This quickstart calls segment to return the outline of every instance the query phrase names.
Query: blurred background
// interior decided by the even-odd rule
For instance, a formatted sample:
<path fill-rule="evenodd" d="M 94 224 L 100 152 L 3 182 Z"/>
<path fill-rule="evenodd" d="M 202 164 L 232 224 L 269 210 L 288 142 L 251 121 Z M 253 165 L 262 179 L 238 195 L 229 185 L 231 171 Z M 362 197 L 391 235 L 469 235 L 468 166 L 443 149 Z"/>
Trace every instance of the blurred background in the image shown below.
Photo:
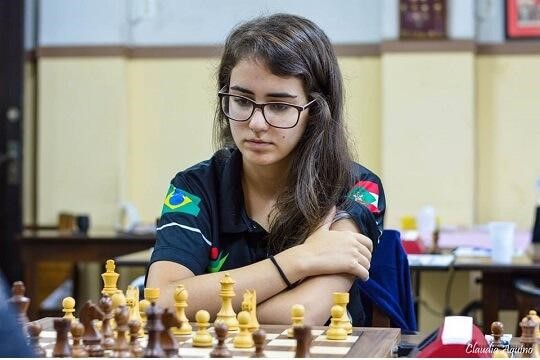
<path fill-rule="evenodd" d="M 29 0 L 0 2 L 0 90 L 0 132 L 0 246 L 3 273 L 11 280 L 20 279 L 27 268 L 16 241 L 23 229 L 56 228 L 63 213 L 89 216 L 91 231 L 111 231 L 125 224 L 121 214 L 131 213 L 138 224 L 154 224 L 170 180 L 177 172 L 212 155 L 211 132 L 217 88 L 215 75 L 223 42 L 233 25 L 259 15 L 286 12 L 308 17 L 322 27 L 335 45 L 345 83 L 347 124 L 357 160 L 381 176 L 387 199 L 386 228 L 401 228 L 403 216 L 416 215 L 425 205 L 433 208 L 441 228 L 473 229 L 480 224 L 500 220 L 515 222 L 518 230 L 528 232 L 532 229 L 537 198 L 535 183 L 540 174 L 540 6 L 538 1 L 502 0 L 337 0 L 256 0 L 208 1 L 166 0 Z M 422 272 L 419 312 L 421 330 L 432 330 L 446 309 L 458 310 L 482 294 L 474 272 L 457 272 L 448 299 L 444 299 L 448 283 L 448 271 Z M 55 279 L 42 282 L 43 293 L 51 290 L 71 274 L 71 264 L 44 261 L 39 271 Z M 91 265 L 79 265 L 82 291 L 92 292 L 100 275 L 81 275 L 80 269 Z"/>

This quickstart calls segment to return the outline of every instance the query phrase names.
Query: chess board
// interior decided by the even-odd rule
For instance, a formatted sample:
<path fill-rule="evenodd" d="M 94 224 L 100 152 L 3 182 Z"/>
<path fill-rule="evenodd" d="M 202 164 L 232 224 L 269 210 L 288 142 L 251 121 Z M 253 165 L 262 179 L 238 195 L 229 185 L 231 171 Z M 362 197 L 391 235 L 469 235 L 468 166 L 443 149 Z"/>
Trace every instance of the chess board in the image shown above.
<path fill-rule="evenodd" d="M 348 336 L 347 340 L 341 341 L 327 340 L 325 334 L 327 328 L 317 327 L 312 330 L 313 340 L 310 353 L 312 357 L 336 358 L 341 357 L 392 357 L 392 352 L 396 350 L 400 339 L 400 330 L 389 328 L 354 328 L 352 334 Z M 287 338 L 287 330 L 285 326 L 269 325 L 260 327 L 266 331 L 266 346 L 264 352 L 267 358 L 294 358 L 296 342 L 294 338 Z M 176 336 L 180 346 L 179 356 L 193 358 L 203 358 L 208 357 L 213 348 L 200 348 L 192 346 L 192 336 Z M 40 343 L 47 353 L 47 357 L 51 357 L 56 338 L 56 331 L 50 331 L 52 327 L 45 325 L 40 337 Z M 235 333 L 228 335 L 226 343 L 234 357 L 250 357 L 254 352 L 254 348 L 244 349 L 235 349 L 232 343 Z M 142 347 L 146 348 L 147 336 L 138 340 Z M 105 351 L 105 357 L 110 357 L 113 351 Z M 214 335 L 213 327 L 209 331 Z M 214 345 L 218 342 L 214 338 Z"/>

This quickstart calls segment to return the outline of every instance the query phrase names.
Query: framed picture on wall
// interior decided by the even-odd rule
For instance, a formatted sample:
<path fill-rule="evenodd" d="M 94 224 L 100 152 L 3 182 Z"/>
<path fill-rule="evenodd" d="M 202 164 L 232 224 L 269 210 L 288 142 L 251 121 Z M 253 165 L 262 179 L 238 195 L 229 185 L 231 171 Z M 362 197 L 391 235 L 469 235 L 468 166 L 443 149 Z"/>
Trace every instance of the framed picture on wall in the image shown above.
<path fill-rule="evenodd" d="M 506 34 L 509 39 L 527 39 L 536 38 L 540 39 L 540 0 L 506 0 Z"/>
<path fill-rule="evenodd" d="M 446 39 L 446 17 L 447 11 L 446 4 L 446 0 L 399 0 L 400 28 L 400 39 L 404 40 L 435 39 Z"/>

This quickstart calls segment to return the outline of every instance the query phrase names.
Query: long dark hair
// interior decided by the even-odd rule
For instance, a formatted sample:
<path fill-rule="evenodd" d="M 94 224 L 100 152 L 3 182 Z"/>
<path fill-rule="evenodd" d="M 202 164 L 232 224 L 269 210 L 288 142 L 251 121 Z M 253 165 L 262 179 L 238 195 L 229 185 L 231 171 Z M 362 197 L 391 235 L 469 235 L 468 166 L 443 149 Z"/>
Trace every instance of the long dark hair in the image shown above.
<path fill-rule="evenodd" d="M 242 60 L 251 58 L 265 64 L 272 73 L 279 76 L 293 76 L 302 80 L 306 94 L 317 102 L 310 107 L 306 130 L 292 155 L 291 164 L 283 189 L 278 195 L 270 219 L 269 250 L 274 253 L 301 243 L 315 230 L 320 226 L 322 221 L 334 205 L 339 205 L 352 185 L 351 166 L 352 162 L 343 121 L 343 87 L 341 75 L 333 48 L 327 36 L 315 23 L 302 17 L 286 14 L 275 14 L 268 16 L 256 18 L 237 27 L 227 37 L 218 72 L 218 90 L 229 84 L 232 69 Z M 217 148 L 235 147 L 228 120 L 221 111 L 218 103 L 214 126 L 214 142 Z"/>

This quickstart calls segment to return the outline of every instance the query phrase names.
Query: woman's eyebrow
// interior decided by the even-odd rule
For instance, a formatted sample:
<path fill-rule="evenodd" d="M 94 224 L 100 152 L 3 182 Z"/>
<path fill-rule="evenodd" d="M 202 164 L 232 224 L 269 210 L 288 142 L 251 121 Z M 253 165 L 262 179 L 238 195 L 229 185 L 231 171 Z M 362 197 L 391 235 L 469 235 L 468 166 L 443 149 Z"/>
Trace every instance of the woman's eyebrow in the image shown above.
<path fill-rule="evenodd" d="M 254 92 L 250 90 L 243 88 L 239 86 L 235 85 L 230 87 L 231 90 L 236 90 L 246 94 L 254 95 Z"/>
<path fill-rule="evenodd" d="M 270 93 L 266 94 L 267 97 L 286 98 L 297 98 L 297 96 L 284 92 L 280 92 L 276 93 Z M 235 85 L 230 87 L 231 90 L 234 90 L 239 91 L 243 93 L 251 95 L 255 95 L 253 91 L 244 88 L 240 86 Z"/>
<path fill-rule="evenodd" d="M 269 93 L 265 95 L 269 97 L 284 98 L 295 98 L 298 96 L 283 92 L 278 92 L 280 93 Z"/>

